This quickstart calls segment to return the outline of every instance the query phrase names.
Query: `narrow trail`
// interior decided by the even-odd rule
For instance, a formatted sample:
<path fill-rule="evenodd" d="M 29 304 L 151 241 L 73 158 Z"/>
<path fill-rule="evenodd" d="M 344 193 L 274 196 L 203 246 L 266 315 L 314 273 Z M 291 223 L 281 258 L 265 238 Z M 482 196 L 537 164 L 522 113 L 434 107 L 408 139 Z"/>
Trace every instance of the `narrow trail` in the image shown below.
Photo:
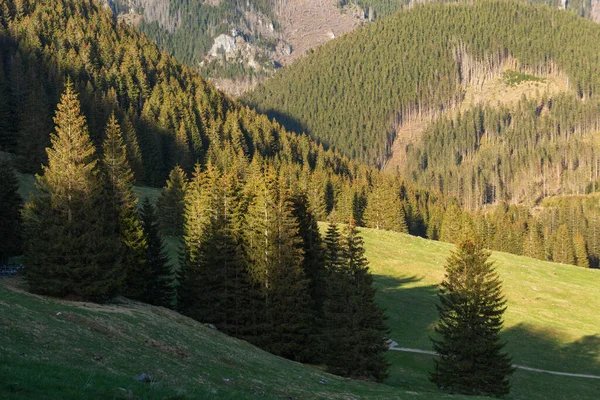
<path fill-rule="evenodd" d="M 592 379 L 600 379 L 600 376 L 594 375 L 583 374 L 579 374 L 563 372 L 546 370 L 519 365 L 513 363 L 513 367 L 520 369 L 534 372 L 545 373 L 555 375 L 574 377 Z M 393 344 L 389 347 L 389 350 L 415 353 L 431 355 L 437 355 L 434 351 L 425 350 L 399 347 Z"/>

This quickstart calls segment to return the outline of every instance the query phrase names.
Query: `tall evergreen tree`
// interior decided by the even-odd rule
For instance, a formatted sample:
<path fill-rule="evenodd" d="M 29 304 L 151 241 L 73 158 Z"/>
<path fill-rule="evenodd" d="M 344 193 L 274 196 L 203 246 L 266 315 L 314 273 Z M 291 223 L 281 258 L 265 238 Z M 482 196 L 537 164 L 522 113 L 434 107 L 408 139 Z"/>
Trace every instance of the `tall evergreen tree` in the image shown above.
<path fill-rule="evenodd" d="M 141 214 L 141 221 L 147 246 L 145 265 L 148 271 L 150 283 L 147 288 L 147 292 L 143 296 L 143 301 L 154 305 L 173 308 L 175 299 L 174 274 L 173 269 L 169 262 L 169 258 L 159 229 L 158 220 L 154 207 L 147 196 L 142 203 Z"/>
<path fill-rule="evenodd" d="M 330 225 L 326 239 L 326 257 L 329 274 L 327 285 L 327 296 L 324 306 L 324 337 L 326 342 L 324 358 L 329 371 L 344 376 L 371 379 L 381 382 L 386 378 L 389 365 L 385 358 L 386 351 L 385 336 L 389 331 L 385 324 L 384 312 L 375 303 L 375 290 L 372 285 L 373 279 L 369 271 L 362 240 L 356 227 L 351 222 L 341 242 L 335 224 Z"/>
<path fill-rule="evenodd" d="M 588 268 L 590 267 L 590 265 L 587 247 L 585 240 L 583 236 L 579 231 L 574 236 L 573 240 L 575 257 L 576 257 L 576 265 L 581 267 Z"/>
<path fill-rule="evenodd" d="M 0 265 L 4 264 L 10 257 L 20 254 L 21 242 L 21 217 L 22 199 L 18 192 L 19 184 L 17 177 L 12 167 L 6 162 L 0 162 L 0 203 L 2 206 L 0 208 Z"/>
<path fill-rule="evenodd" d="M 490 254 L 472 241 L 466 240 L 460 244 L 447 261 L 445 278 L 441 285 L 438 308 L 440 317 L 436 330 L 442 340 L 433 340 L 433 347 L 440 357 L 435 362 L 435 370 L 429 377 L 441 389 L 464 394 L 502 396 L 508 394 L 510 388 L 508 378 L 513 371 L 510 357 L 501 351 L 505 344 L 500 341 L 499 334 L 503 324 L 502 317 L 506 307 L 506 301 L 502 294 L 502 283 L 488 258 Z"/>
<path fill-rule="evenodd" d="M 37 176 L 39 194 L 32 197 L 24 212 L 25 242 L 24 260 L 26 277 L 33 291 L 56 296 L 73 295 L 94 300 L 104 300 L 121 292 L 124 275 L 119 260 L 120 242 L 111 218 L 112 214 L 103 187 L 103 183 L 98 169 L 95 150 L 88 133 L 85 118 L 81 113 L 79 101 L 69 81 L 57 109 L 54 121 L 56 125 L 55 133 L 51 135 L 52 147 L 47 150 L 48 165 L 43 167 L 43 175 Z"/>
<path fill-rule="evenodd" d="M 304 256 L 302 265 L 305 275 L 309 282 L 309 289 L 313 303 L 316 315 L 320 317 L 322 310 L 323 303 L 325 296 L 325 285 L 326 273 L 323 256 L 323 251 L 322 240 L 319 231 L 317 221 L 310 207 L 307 195 L 303 192 L 294 194 L 291 199 L 292 205 L 292 214 L 298 223 L 298 233 L 301 239 L 301 246 Z"/>
<path fill-rule="evenodd" d="M 137 300 L 146 300 L 145 295 L 149 292 L 150 280 L 150 275 L 146 265 L 147 245 L 138 215 L 138 196 L 133 190 L 134 175 L 128 164 L 126 148 L 118 122 L 113 113 L 107 124 L 103 146 L 103 165 L 108 187 L 107 190 L 116 224 L 116 231 L 121 241 L 121 262 L 126 276 L 124 291 L 124 295 Z"/>
<path fill-rule="evenodd" d="M 209 164 L 208 171 L 204 171 L 197 165 L 191 180 L 187 185 L 185 196 L 184 231 L 183 235 L 184 245 L 181 260 L 181 268 L 179 272 L 178 304 L 182 313 L 201 322 L 217 324 L 223 321 L 223 295 L 225 282 L 223 280 L 222 271 L 214 268 L 213 259 L 219 256 L 214 239 L 215 231 L 215 224 L 218 217 L 216 207 L 216 201 L 218 186 L 214 168 Z"/>
<path fill-rule="evenodd" d="M 309 283 L 302 268 L 303 252 L 298 231 L 298 224 L 292 214 L 292 206 L 289 194 L 279 183 L 273 169 L 268 169 L 260 179 L 246 215 L 245 243 L 251 276 L 261 289 L 264 308 L 264 348 L 277 355 L 296 360 L 304 360 L 309 357 L 308 346 L 308 337 L 311 331 L 312 323 L 311 302 L 309 290 Z"/>
<path fill-rule="evenodd" d="M 181 167 L 177 166 L 170 172 L 166 187 L 163 190 L 157 204 L 160 224 L 162 232 L 166 235 L 171 236 L 180 236 L 183 234 L 185 199 L 187 183 L 187 178 L 185 173 Z"/>
<path fill-rule="evenodd" d="M 366 226 L 377 229 L 382 229 L 391 230 L 408 233 L 408 228 L 405 213 L 399 195 L 399 191 L 390 183 L 384 182 L 374 187 L 369 195 L 367 199 L 367 205 L 364 214 Z"/>
<path fill-rule="evenodd" d="M 564 224 L 559 226 L 559 227 L 554 238 L 552 250 L 552 260 L 555 262 L 574 265 L 575 263 L 575 252 L 573 246 L 573 242 L 569 232 L 568 226 Z"/>

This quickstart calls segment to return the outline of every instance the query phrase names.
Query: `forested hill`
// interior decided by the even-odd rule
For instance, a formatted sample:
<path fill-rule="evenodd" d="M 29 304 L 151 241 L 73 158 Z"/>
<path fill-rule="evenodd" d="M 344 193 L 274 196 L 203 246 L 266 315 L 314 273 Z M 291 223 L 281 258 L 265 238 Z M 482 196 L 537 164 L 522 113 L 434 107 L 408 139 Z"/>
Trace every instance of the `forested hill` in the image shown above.
<path fill-rule="evenodd" d="M 190 172 L 197 160 L 203 163 L 216 156 L 218 149 L 251 158 L 256 154 L 269 159 L 277 159 L 298 165 L 305 161 L 313 167 L 318 163 L 328 172 L 343 175 L 352 169 L 350 161 L 331 152 L 325 152 L 303 135 L 289 134 L 278 125 L 267 118 L 243 107 L 218 91 L 194 72 L 159 50 L 147 37 L 128 25 L 115 22 L 111 13 L 98 1 L 38 0 L 26 2 L 7 0 L 0 7 L 0 141 L 0 150 L 18 154 L 21 170 L 37 172 L 44 161 L 52 127 L 52 116 L 67 77 L 71 79 L 80 97 L 92 139 L 96 145 L 100 145 L 109 115 L 114 111 L 125 129 L 130 159 L 138 183 L 159 186 L 163 184 L 170 170 L 177 164 Z"/>
<path fill-rule="evenodd" d="M 301 189 L 307 194 L 313 214 L 322 221 L 333 215 L 341 222 L 353 217 L 359 224 L 367 224 L 362 215 L 371 213 L 369 224 L 406 231 L 425 236 L 428 225 L 437 230 L 441 221 L 430 212 L 431 207 L 444 208 L 445 198 L 380 173 L 375 169 L 318 146 L 305 135 L 290 134 L 278 124 L 223 95 L 193 71 L 159 50 L 147 37 L 126 24 L 116 23 L 111 12 L 100 2 L 89 0 L 39 0 L 24 2 L 8 0 L 0 8 L 0 150 L 17 155 L 14 162 L 21 172 L 40 172 L 42 164 L 47 162 L 46 149 L 50 144 L 54 112 L 67 80 L 71 80 L 80 100 L 92 141 L 100 149 L 110 115 L 114 112 L 123 130 L 128 160 L 138 185 L 163 186 L 169 173 L 177 164 L 188 174 L 192 173 L 196 163 L 247 172 L 251 162 L 272 167 L 291 185 Z M 379 186 L 371 200 L 367 199 L 374 186 Z M 384 207 L 388 214 L 379 214 Z"/>
<path fill-rule="evenodd" d="M 355 4 L 365 9 L 368 14 L 373 18 L 380 18 L 388 16 L 392 14 L 399 9 L 403 7 L 409 7 L 419 3 L 422 3 L 429 0 L 339 0 L 338 4 L 342 7 Z M 553 7 L 562 8 L 572 12 L 579 16 L 593 20 L 600 23 L 600 1 L 596 0 L 521 0 L 533 4 L 546 4 Z"/>
<path fill-rule="evenodd" d="M 246 101 L 269 115 L 281 117 L 280 121 L 290 129 L 307 130 L 314 138 L 351 156 L 382 165 L 390 153 L 397 125 L 416 116 L 450 109 L 462 101 L 466 86 L 478 82 L 491 73 L 510 56 L 516 58 L 519 68 L 543 74 L 559 69 L 566 73 L 573 92 L 580 98 L 593 97 L 600 85 L 600 78 L 593 71 L 599 60 L 600 27 L 573 14 L 545 6 L 532 6 L 512 1 L 478 1 L 473 4 L 428 4 L 403 11 L 320 47 L 313 55 L 287 68 L 247 97 Z"/>

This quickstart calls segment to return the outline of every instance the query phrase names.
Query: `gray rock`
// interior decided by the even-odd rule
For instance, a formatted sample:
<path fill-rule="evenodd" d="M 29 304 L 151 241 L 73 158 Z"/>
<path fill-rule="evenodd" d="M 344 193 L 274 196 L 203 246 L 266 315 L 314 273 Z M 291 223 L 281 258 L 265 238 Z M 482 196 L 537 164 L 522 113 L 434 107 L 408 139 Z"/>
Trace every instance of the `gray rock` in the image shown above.
<path fill-rule="evenodd" d="M 139 382 L 145 382 L 147 383 L 152 381 L 152 377 L 145 373 L 142 373 L 141 375 L 134 377 L 134 381 L 135 380 Z"/>
<path fill-rule="evenodd" d="M 215 38 L 214 43 L 209 52 L 210 55 L 214 57 L 218 56 L 220 51 L 224 52 L 226 54 L 230 54 L 236 51 L 236 41 L 234 37 L 224 34 L 222 34 Z"/>

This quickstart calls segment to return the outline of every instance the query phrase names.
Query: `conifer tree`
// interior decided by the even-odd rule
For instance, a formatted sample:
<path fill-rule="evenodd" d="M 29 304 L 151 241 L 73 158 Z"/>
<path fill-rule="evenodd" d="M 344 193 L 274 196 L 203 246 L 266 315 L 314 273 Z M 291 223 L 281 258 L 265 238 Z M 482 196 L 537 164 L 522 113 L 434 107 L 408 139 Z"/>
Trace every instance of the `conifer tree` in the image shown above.
<path fill-rule="evenodd" d="M 325 340 L 324 357 L 328 370 L 332 373 L 350 377 L 371 379 L 381 382 L 386 378 L 389 365 L 385 359 L 386 346 L 384 337 L 389 331 L 385 324 L 385 318 L 382 311 L 375 302 L 375 290 L 372 285 L 373 279 L 368 269 L 368 264 L 364 254 L 363 242 L 354 224 L 350 223 L 344 237 L 340 238 L 335 224 L 331 224 L 327 233 L 325 256 L 329 274 L 327 284 L 327 295 L 324 307 L 324 330 L 323 335 Z"/>
<path fill-rule="evenodd" d="M 366 226 L 377 229 L 393 230 L 399 232 L 403 232 L 408 233 L 405 213 L 399 197 L 399 193 L 393 185 L 384 182 L 374 187 L 369 195 L 367 199 L 367 204 L 364 215 Z"/>
<path fill-rule="evenodd" d="M 462 237 L 462 229 L 463 219 L 462 212 L 459 206 L 452 201 L 447 207 L 443 217 L 442 223 L 440 229 L 440 240 L 451 243 L 457 243 Z"/>
<path fill-rule="evenodd" d="M 510 388 L 508 378 L 513 371 L 510 357 L 501 351 L 505 344 L 500 341 L 499 334 L 503 324 L 502 316 L 506 308 L 506 301 L 502 294 L 502 283 L 488 258 L 490 254 L 472 241 L 466 240 L 460 244 L 447 261 L 445 278 L 441 285 L 438 307 L 440 318 L 435 331 L 441 336 L 441 340 L 432 340 L 434 349 L 439 355 L 439 359 L 435 361 L 435 370 L 429 377 L 440 389 L 471 395 L 481 395 L 502 396 L 508 394 Z"/>
<path fill-rule="evenodd" d="M 573 242 L 566 224 L 564 224 L 559 226 L 554 239 L 552 250 L 552 259 L 554 262 L 575 265 L 575 252 L 573 246 Z"/>
<path fill-rule="evenodd" d="M 537 224 L 530 224 L 527 234 L 525 237 L 524 254 L 529 257 L 540 259 L 544 259 L 544 252 L 543 239 Z"/>
<path fill-rule="evenodd" d="M 143 294 L 143 301 L 158 306 L 173 308 L 175 299 L 174 274 L 162 237 L 160 235 L 158 220 L 154 207 L 148 198 L 145 198 L 142 204 L 141 213 L 141 221 L 147 246 L 145 265 L 148 271 L 150 284 L 149 283 L 147 292 Z"/>
<path fill-rule="evenodd" d="M 187 185 L 185 196 L 184 231 L 183 235 L 184 245 L 181 260 L 181 268 L 179 272 L 178 304 L 182 313 L 204 323 L 218 324 L 224 320 L 223 311 L 223 299 L 224 285 L 222 271 L 214 269 L 213 260 L 218 257 L 215 240 L 217 213 L 215 199 L 218 195 L 217 190 L 219 189 L 214 168 L 209 164 L 207 171 L 202 171 L 200 165 L 197 165 L 191 180 Z"/>
<path fill-rule="evenodd" d="M 145 239 L 143 229 L 138 218 L 138 196 L 133 190 L 134 175 L 128 164 L 127 154 L 120 127 L 113 113 L 107 124 L 103 146 L 103 165 L 108 187 L 107 191 L 116 223 L 116 231 L 121 241 L 121 263 L 126 276 L 123 295 L 138 300 L 147 300 L 145 296 L 149 291 L 150 275 L 146 265 L 147 244 Z"/>
<path fill-rule="evenodd" d="M 573 241 L 574 247 L 574 251 L 576 258 L 576 265 L 581 267 L 588 268 L 590 267 L 589 257 L 585 240 L 583 236 L 579 231 L 574 236 Z"/>
<path fill-rule="evenodd" d="M 144 180 L 144 171 L 141 151 L 135 128 L 130 115 L 126 115 L 125 119 L 123 133 L 123 138 L 126 145 L 127 159 L 130 166 L 134 174 L 135 182 L 140 185 Z"/>
<path fill-rule="evenodd" d="M 69 81 L 57 109 L 54 121 L 56 125 L 55 133 L 51 135 L 52 148 L 47 149 L 48 165 L 42 167 L 43 175 L 37 177 L 39 194 L 31 197 L 24 213 L 25 239 L 24 263 L 26 267 L 25 274 L 32 290 L 39 293 L 57 296 L 73 295 L 84 298 L 101 301 L 120 293 L 124 277 L 119 260 L 120 242 L 116 231 L 98 167 L 95 150 L 88 133 L 85 118 L 81 113 L 79 101 Z"/>
<path fill-rule="evenodd" d="M 21 234 L 20 230 L 21 222 L 21 217 L 22 199 L 18 192 L 19 184 L 17 177 L 12 167 L 6 162 L 0 162 L 0 203 L 2 206 L 0 208 L 0 265 L 4 264 L 10 257 L 20 254 L 21 240 Z"/>
<path fill-rule="evenodd" d="M 184 171 L 178 165 L 170 172 L 166 187 L 163 190 L 157 204 L 160 224 L 163 234 L 170 236 L 179 236 L 183 235 L 184 211 L 185 204 L 184 200 L 187 184 L 187 178 Z"/>
<path fill-rule="evenodd" d="M 304 360 L 309 357 L 308 344 L 308 336 L 313 325 L 309 284 L 302 268 L 303 252 L 298 231 L 298 224 L 292 214 L 292 206 L 289 194 L 281 187 L 273 170 L 268 168 L 259 181 L 246 215 L 245 243 L 251 277 L 260 287 L 263 299 L 264 323 L 263 345 L 265 349 L 277 355 L 296 360 Z"/>
<path fill-rule="evenodd" d="M 322 240 L 319 231 L 317 221 L 313 214 L 309 204 L 308 198 L 305 193 L 297 193 L 292 196 L 292 214 L 298 223 L 298 233 L 301 239 L 301 246 L 304 256 L 302 265 L 305 275 L 309 282 L 309 289 L 317 317 L 321 315 L 323 303 L 325 295 L 325 282 L 326 274 L 323 256 Z"/>

